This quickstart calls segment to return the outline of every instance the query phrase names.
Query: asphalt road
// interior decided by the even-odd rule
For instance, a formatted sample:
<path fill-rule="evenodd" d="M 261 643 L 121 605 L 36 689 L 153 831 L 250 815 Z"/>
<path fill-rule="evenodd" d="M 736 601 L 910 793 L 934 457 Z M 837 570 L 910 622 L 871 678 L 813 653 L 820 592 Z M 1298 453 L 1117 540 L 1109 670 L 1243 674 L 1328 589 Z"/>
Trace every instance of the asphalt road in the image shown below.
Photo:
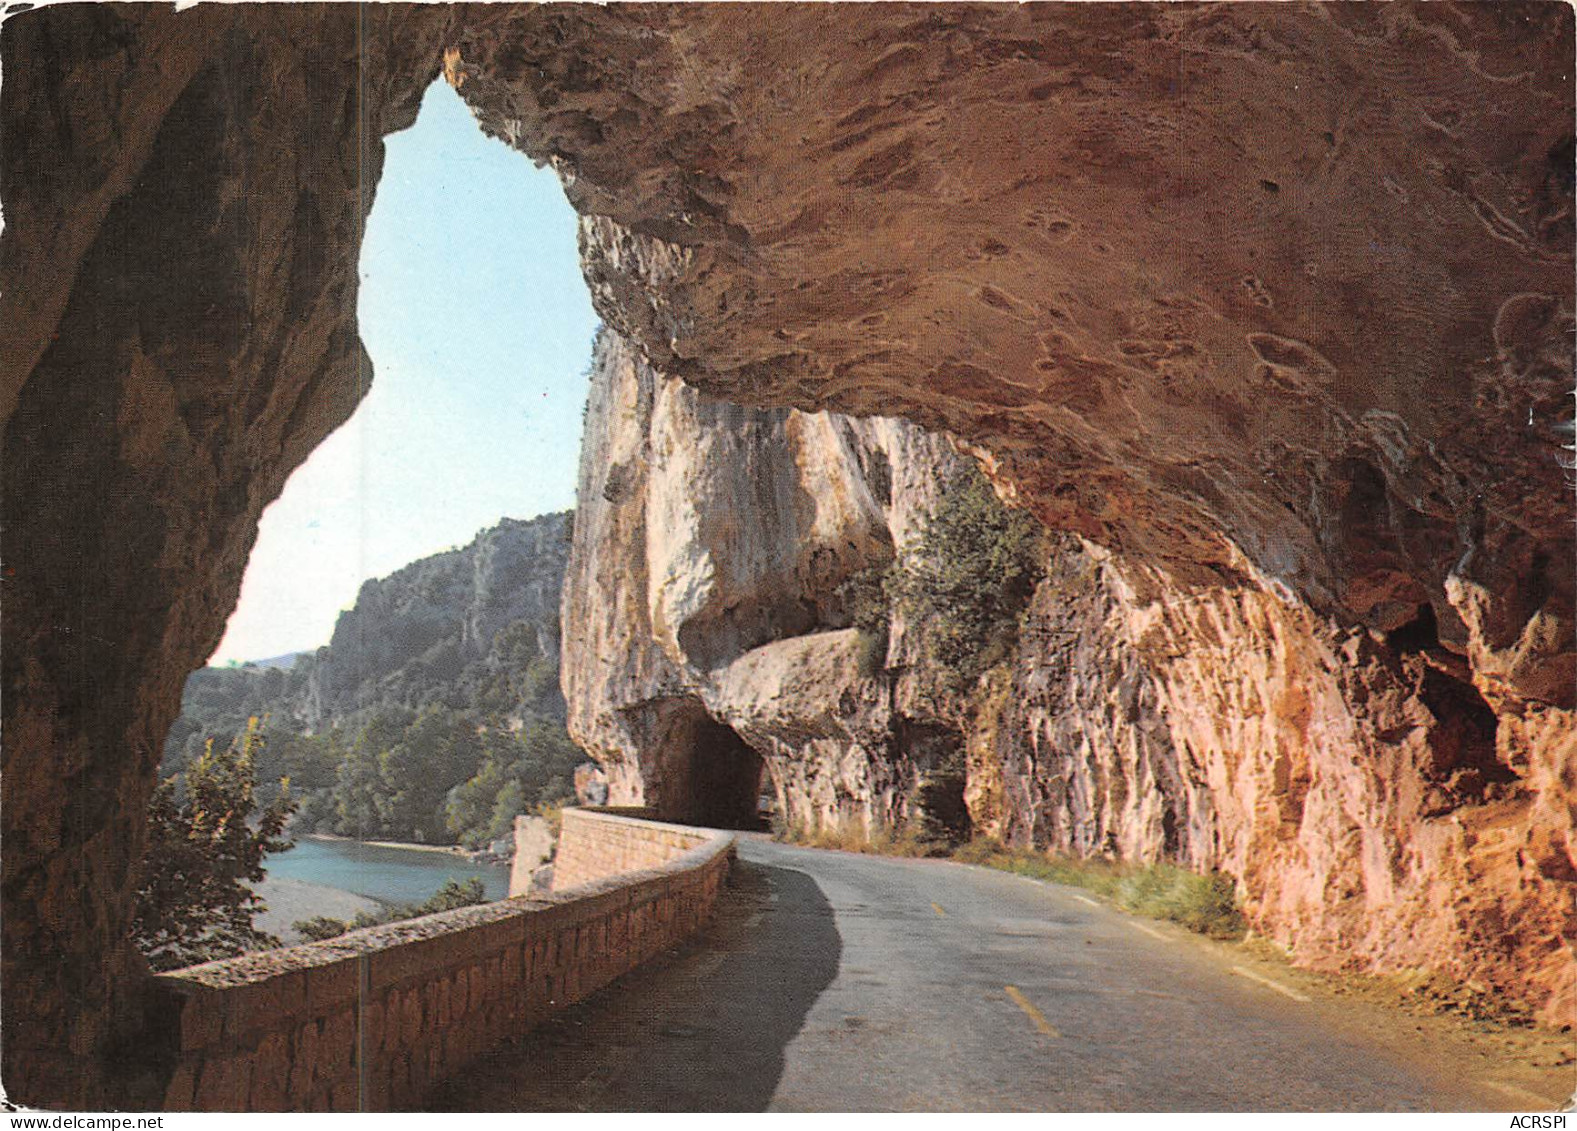
<path fill-rule="evenodd" d="M 875 1111 L 1528 1110 L 1425 1046 L 1375 1037 L 1348 1007 L 1308 995 L 1233 949 L 1207 945 L 1175 927 L 1125 916 L 1071 889 L 942 861 L 890 859 L 795 848 L 750 838 L 742 843 L 734 884 L 705 938 L 636 973 L 478 1064 L 433 1097 L 434 1110 Z"/>

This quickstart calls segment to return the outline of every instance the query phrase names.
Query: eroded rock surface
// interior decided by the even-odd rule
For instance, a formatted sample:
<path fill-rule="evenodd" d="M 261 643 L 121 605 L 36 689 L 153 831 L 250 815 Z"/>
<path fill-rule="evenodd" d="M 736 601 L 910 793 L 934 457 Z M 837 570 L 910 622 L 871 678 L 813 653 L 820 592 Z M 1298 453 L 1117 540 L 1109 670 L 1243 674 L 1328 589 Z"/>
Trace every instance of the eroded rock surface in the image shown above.
<path fill-rule="evenodd" d="M 662 371 L 731 398 L 909 417 L 982 446 L 997 478 L 1047 522 L 1100 546 L 1122 587 L 1108 670 L 1068 692 L 1046 675 L 1045 740 L 1024 716 L 1000 731 L 1004 765 L 980 773 L 997 775 L 1008 826 L 1040 823 L 1047 841 L 1145 854 L 1171 849 L 1242 875 L 1259 924 L 1308 959 L 1385 969 L 1438 963 L 1545 1004 L 1547 1018 L 1571 1019 L 1577 795 L 1571 494 L 1561 475 L 1572 433 L 1572 14 L 1559 5 L 1013 7 L 782 8 L 749 24 L 722 11 L 630 11 L 597 26 L 601 55 L 575 54 L 588 30 L 575 11 L 525 34 L 510 12 L 465 27 L 456 74 L 487 128 L 557 166 L 588 224 L 583 249 L 598 309 Z"/>
<path fill-rule="evenodd" d="M 885 562 L 929 513 L 959 458 L 939 437 L 893 422 L 706 404 L 692 389 L 656 374 L 611 332 L 598 349 L 583 452 L 580 519 L 565 592 L 565 682 L 573 731 L 611 776 L 614 803 L 653 805 L 668 818 L 726 823 L 738 817 L 760 765 L 786 821 L 804 827 L 891 825 L 924 816 L 926 791 L 967 750 L 963 790 L 974 829 L 1016 845 L 1142 861 L 1166 859 L 1236 877 L 1250 923 L 1309 965 L 1378 971 L 1434 969 L 1559 1022 L 1570 1011 L 1571 787 L 1559 779 L 1572 758 L 1569 713 L 1540 705 L 1500 720 L 1471 681 L 1467 663 L 1440 644 L 1426 619 L 1388 635 L 1321 616 L 1265 580 L 1226 589 L 1180 585 L 1168 572 L 1073 537 L 1058 542 L 1024 620 L 1016 656 L 969 697 L 949 693 L 900 619 L 880 672 L 860 663 L 858 635 L 829 597 L 862 565 Z M 831 529 L 851 555 L 837 564 L 817 529 Z M 864 522 L 811 520 L 817 507 Z M 794 615 L 762 616 L 762 605 L 794 608 Z"/>
<path fill-rule="evenodd" d="M 153 775 L 187 675 L 213 653 L 235 602 L 260 513 L 315 444 L 352 412 L 371 375 L 356 329 L 357 249 L 382 160 L 381 135 L 414 122 L 421 93 L 440 67 L 442 11 L 286 6 L 176 13 L 167 6 L 81 4 L 25 13 L 4 23 L 0 190 L 6 221 L 0 253 L 0 411 L 5 414 L 3 487 L 5 529 L 3 841 L 4 1083 L 14 1100 L 87 1109 L 150 1106 L 162 1094 L 156 1045 L 143 1036 L 142 965 L 126 937 Z"/>
<path fill-rule="evenodd" d="M 638 342 L 659 369 L 733 398 L 906 416 L 988 445 L 1022 495 L 1049 522 L 1160 564 L 1186 584 L 1244 583 L 1239 556 L 1317 608 L 1388 631 L 1432 605 L 1443 641 L 1490 656 L 1508 693 L 1570 707 L 1574 695 L 1568 502 L 1558 463 L 1572 413 L 1565 328 L 1571 326 L 1571 13 L 1555 4 L 1492 5 L 870 7 L 853 12 L 789 4 L 748 22 L 724 10 L 634 9 L 603 20 L 569 8 L 540 23 L 505 9 L 465 26 L 457 75 L 488 130 L 557 165 L 578 208 L 608 220 L 585 242 L 588 276 L 603 316 Z M 1448 577 L 1483 595 L 1487 617 L 1464 614 Z"/>
<path fill-rule="evenodd" d="M 923 744 L 903 740 L 916 726 L 947 727 L 918 703 L 915 678 L 890 681 L 863 670 L 843 584 L 860 571 L 887 565 L 932 504 L 938 486 L 961 460 L 946 440 L 899 421 L 710 403 L 689 386 L 654 372 L 617 333 L 605 331 L 597 346 L 582 451 L 574 541 L 565 583 L 563 677 L 572 735 L 604 765 L 613 804 L 649 804 L 667 819 L 732 823 L 753 817 L 759 791 L 774 794 L 785 819 L 814 827 L 845 821 L 892 823 L 909 815 L 920 783 L 960 746 L 959 734 Z"/>
<path fill-rule="evenodd" d="M 1571 434 L 1573 13 L 1559 3 L 1366 5 L 922 5 L 632 6 L 52 6 L 7 20 L 4 30 L 0 414 L 5 415 L 4 816 L 5 1074 L 14 1096 L 103 1107 L 105 1070 L 124 1077 L 141 1019 L 137 965 L 124 941 L 143 802 L 184 678 L 219 641 L 263 505 L 358 398 L 369 376 L 355 330 L 356 258 L 387 132 L 405 125 L 442 61 L 492 133 L 555 165 L 584 215 L 586 273 L 602 316 L 663 374 L 740 401 L 907 417 L 982 447 L 1002 481 L 1049 523 L 1102 546 L 1133 596 L 1133 646 L 1194 760 L 1182 792 L 1210 796 L 1220 853 L 1258 871 L 1304 852 L 1311 881 L 1256 888 L 1262 914 L 1322 940 L 1370 930 L 1353 908 L 1419 891 L 1419 960 L 1450 944 L 1541 978 L 1571 957 L 1547 932 L 1570 908 L 1574 813 L 1573 524 L 1559 461 Z M 665 593 L 652 647 L 629 660 L 632 681 L 665 679 L 672 652 L 718 661 L 824 609 L 821 591 L 741 609 L 736 624 L 701 588 Z M 1251 796 L 1234 796 L 1233 764 L 1261 765 L 1276 745 L 1288 752 Z M 633 726 L 700 726 L 684 699 Z M 1363 961 L 1405 962 L 1406 939 L 1352 950 Z M 1173 838 L 1207 826 L 1178 800 Z M 857 507 L 836 518 L 876 537 Z"/>
<path fill-rule="evenodd" d="M 1013 668 L 989 680 L 970 729 L 970 803 L 977 825 L 1014 843 L 1139 860 L 1170 859 L 1236 876 L 1250 924 L 1285 946 L 1296 961 L 1324 968 L 1389 972 L 1437 970 L 1504 1004 L 1522 1006 L 1559 1025 L 1573 1015 L 1571 782 L 1574 734 L 1570 713 L 1541 705 L 1498 718 L 1474 687 L 1462 660 L 1420 634 L 1399 646 L 1367 628 L 1342 626 L 1263 588 L 1182 589 L 1164 574 L 1086 544 L 1058 555 L 1032 604 Z"/>

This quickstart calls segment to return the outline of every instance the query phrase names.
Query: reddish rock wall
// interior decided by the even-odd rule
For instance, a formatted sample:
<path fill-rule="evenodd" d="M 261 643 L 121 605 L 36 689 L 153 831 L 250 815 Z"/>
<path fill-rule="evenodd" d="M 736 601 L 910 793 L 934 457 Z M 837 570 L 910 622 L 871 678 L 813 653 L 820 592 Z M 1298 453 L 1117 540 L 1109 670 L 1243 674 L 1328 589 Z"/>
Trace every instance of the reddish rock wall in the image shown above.
<path fill-rule="evenodd" d="M 13 1096 L 90 1105 L 124 1082 L 142 1015 L 137 962 L 124 942 L 144 798 L 184 678 L 219 640 L 261 512 L 293 468 L 353 406 L 369 377 L 355 331 L 356 255 L 387 132 L 406 123 L 443 54 L 490 132 L 555 165 L 588 225 L 585 264 L 599 310 L 663 371 L 743 401 L 905 415 L 985 446 L 1026 503 L 1195 603 L 1240 613 L 1173 624 L 1183 652 L 1260 664 L 1263 650 L 1212 642 L 1279 600 L 1289 611 L 1262 621 L 1382 633 L 1374 660 L 1333 653 L 1341 664 L 1397 666 L 1427 606 L 1444 663 L 1489 706 L 1514 808 L 1462 817 L 1481 858 L 1570 879 L 1574 678 L 1571 499 L 1558 464 L 1571 434 L 1573 13 L 1560 3 L 1501 4 L 837 6 L 476 6 L 53 6 L 8 19 L 2 34 L 0 413 L 5 417 L 4 784 L 4 1071 Z M 1202 673 L 1183 716 L 1220 718 L 1224 736 L 1252 723 L 1254 676 Z M 1344 685 L 1355 758 L 1400 738 L 1348 675 Z M 1473 731 L 1480 708 L 1456 692 L 1437 699 L 1446 729 Z"/>
<path fill-rule="evenodd" d="M 1368 972 L 1438 970 L 1507 1005 L 1521 1005 L 1557 1025 L 1577 1017 L 1571 797 L 1577 717 L 1540 704 L 1498 719 L 1472 686 L 1460 658 L 1420 638 L 1398 649 L 1368 629 L 1341 626 L 1265 589 L 1180 591 L 1162 574 L 1137 570 L 1095 547 L 1068 547 L 1035 597 L 1012 671 L 995 679 L 982 703 L 970 748 L 971 805 L 978 825 L 1016 844 L 1145 860 L 1168 858 L 1237 876 L 1249 921 L 1306 965 Z"/>

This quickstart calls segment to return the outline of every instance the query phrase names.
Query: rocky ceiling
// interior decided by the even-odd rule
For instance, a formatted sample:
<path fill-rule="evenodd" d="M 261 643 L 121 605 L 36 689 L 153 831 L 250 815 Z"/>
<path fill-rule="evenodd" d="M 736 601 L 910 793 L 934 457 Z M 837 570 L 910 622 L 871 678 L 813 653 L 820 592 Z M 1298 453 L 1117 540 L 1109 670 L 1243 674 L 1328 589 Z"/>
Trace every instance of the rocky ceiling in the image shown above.
<path fill-rule="evenodd" d="M 1429 616 L 1497 710 L 1573 703 L 1571 495 L 1560 464 L 1572 434 L 1572 12 L 1564 4 L 387 6 L 56 6 L 6 22 L 0 95 L 0 414 L 5 415 L 4 867 L 7 1077 L 42 1095 L 102 1096 L 139 1021 L 137 962 L 123 943 L 144 801 L 183 678 L 219 641 L 261 513 L 295 465 L 356 405 L 370 375 L 355 332 L 356 256 L 387 133 L 409 124 L 424 85 L 445 69 L 489 132 L 556 166 L 583 222 L 584 267 L 600 312 L 665 371 L 738 401 L 907 415 L 978 444 L 1003 484 L 1044 517 L 1189 585 L 1267 587 L 1324 615 L 1390 632 Z"/>

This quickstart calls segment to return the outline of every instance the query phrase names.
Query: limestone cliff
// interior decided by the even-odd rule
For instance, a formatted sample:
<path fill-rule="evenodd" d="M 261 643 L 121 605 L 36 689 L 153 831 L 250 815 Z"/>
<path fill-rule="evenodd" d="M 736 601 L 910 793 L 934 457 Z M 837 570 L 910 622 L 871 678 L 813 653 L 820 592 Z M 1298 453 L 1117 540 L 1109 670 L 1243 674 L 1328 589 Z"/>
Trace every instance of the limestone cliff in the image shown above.
<path fill-rule="evenodd" d="M 1353 962 L 1392 967 L 1441 952 L 1534 981 L 1547 998 L 1569 985 L 1574 835 L 1574 530 L 1560 463 L 1571 434 L 1573 14 L 1566 4 L 1513 3 L 1024 5 L 707 5 L 198 5 L 48 5 L 6 20 L 0 111 L 0 414 L 5 420 L 3 883 L 5 1080 L 13 1095 L 95 1108 L 145 1051 L 137 965 L 125 941 L 142 809 L 185 676 L 218 644 L 261 513 L 293 467 L 354 407 L 370 376 L 355 331 L 356 259 L 387 133 L 411 122 L 421 90 L 445 66 L 490 133 L 555 166 L 586 225 L 585 269 L 601 314 L 661 372 L 742 403 L 897 416 L 951 432 L 988 453 L 1001 481 L 1047 522 L 1104 548 L 1113 582 L 1131 590 L 1115 641 L 1152 667 L 1145 678 L 1081 684 L 1092 719 L 1153 698 L 1175 705 L 1173 839 L 1212 829 L 1213 852 L 1304 879 L 1251 892 L 1271 930 L 1351 936 Z M 700 589 L 665 594 L 653 636 L 696 658 L 687 617 L 723 628 L 721 662 L 774 626 L 833 616 L 821 594 L 741 608 L 737 626 Z M 1055 782 L 1023 736 L 1002 757 L 1002 782 Z M 1099 805 L 1070 789 L 1070 814 L 1129 811 L 1114 789 Z M 1371 933 L 1406 914 L 1427 925 L 1382 946 Z M 1411 892 L 1422 901 L 1388 919 L 1365 912 Z"/>
<path fill-rule="evenodd" d="M 560 590 L 569 547 L 570 514 L 560 513 L 527 520 L 503 519 L 464 546 L 429 556 L 362 585 L 354 605 L 338 615 L 330 644 L 295 656 L 289 669 L 258 665 L 198 669 L 186 680 L 181 713 L 166 738 L 162 774 L 177 773 L 210 737 L 222 742 L 241 731 L 249 717 L 266 715 L 273 727 L 313 733 L 344 725 L 352 732 L 372 715 L 402 708 L 418 711 L 433 705 L 470 709 L 498 719 L 536 717 L 563 719 L 564 705 L 558 690 Z"/>
<path fill-rule="evenodd" d="M 417 560 L 387 577 L 364 582 L 354 607 L 339 616 L 329 645 L 302 661 L 303 694 L 295 707 L 300 722 L 315 730 L 369 709 L 393 705 L 418 708 L 440 700 L 476 707 L 483 688 L 506 664 L 521 669 L 539 661 L 556 668 L 558 661 L 557 610 L 568 548 L 570 515 L 557 513 L 526 521 L 507 519 L 481 533 L 467 546 Z M 535 713 L 559 714 L 555 695 L 530 704 Z M 506 715 L 514 705 L 501 701 L 489 706 Z"/>
<path fill-rule="evenodd" d="M 940 722 L 913 703 L 915 679 L 885 680 L 861 674 L 858 639 L 840 586 L 858 572 L 890 562 L 930 505 L 937 485 L 960 458 L 946 440 L 899 421 L 736 406 L 708 401 L 683 384 L 655 373 L 617 333 L 605 331 L 597 345 L 583 442 L 574 541 L 565 581 L 563 678 L 572 735 L 604 764 L 614 804 L 647 804 L 673 819 L 730 821 L 754 813 L 758 788 L 775 794 L 785 816 L 813 824 L 847 819 L 890 822 L 909 813 L 919 784 L 960 746 L 958 735 L 914 743 L 902 737 Z"/>
<path fill-rule="evenodd" d="M 975 830 L 1021 845 L 1135 860 L 1167 859 L 1236 876 L 1250 922 L 1306 963 L 1335 967 L 1438 970 L 1557 1019 L 1570 1009 L 1566 786 L 1535 771 L 1537 745 L 1568 765 L 1572 736 L 1502 724 L 1425 621 L 1388 635 L 1319 617 L 1269 584 L 1205 591 L 1075 537 L 1061 541 L 1026 615 L 1016 655 L 970 698 L 947 694 L 899 622 L 885 674 L 863 669 L 835 587 L 865 565 L 886 562 L 928 513 L 960 457 L 939 437 L 895 421 L 714 405 L 642 362 L 616 333 L 604 333 L 593 369 L 574 546 L 566 581 L 564 681 L 573 733 L 605 766 L 616 803 L 653 805 L 668 818 L 727 822 L 754 799 L 749 786 L 761 772 L 783 815 L 794 824 L 891 823 L 922 815 L 931 784 L 967 746 L 964 792 Z M 1560 715 L 1538 714 L 1534 726 L 1560 727 Z"/>
<path fill-rule="evenodd" d="M 764 22 L 735 20 L 725 9 L 632 11 L 596 24 L 598 53 L 576 53 L 592 26 L 573 13 L 529 30 L 505 11 L 463 29 L 456 75 L 487 129 L 558 167 L 586 223 L 583 255 L 599 311 L 663 373 L 730 399 L 906 417 L 980 446 L 1003 489 L 1099 551 L 1107 610 L 1070 681 L 1054 674 L 1074 653 L 1024 660 L 976 794 L 994 774 L 1009 828 L 1142 855 L 1172 849 L 1239 874 L 1257 924 L 1306 960 L 1380 970 L 1440 964 L 1572 1020 L 1577 856 L 1577 633 L 1571 488 L 1561 479 L 1572 434 L 1572 12 L 1561 4 L 884 6 L 851 13 L 789 4 Z"/>

